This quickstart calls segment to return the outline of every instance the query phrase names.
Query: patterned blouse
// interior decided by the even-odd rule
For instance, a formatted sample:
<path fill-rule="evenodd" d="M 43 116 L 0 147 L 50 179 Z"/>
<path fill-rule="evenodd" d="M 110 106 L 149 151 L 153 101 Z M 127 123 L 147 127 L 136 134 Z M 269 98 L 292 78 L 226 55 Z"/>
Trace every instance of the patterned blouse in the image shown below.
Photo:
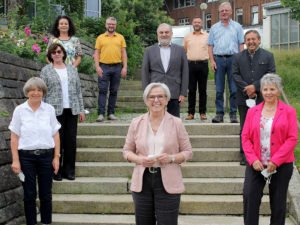
<path fill-rule="evenodd" d="M 50 38 L 48 43 L 47 52 L 49 47 L 49 46 L 54 43 L 58 43 L 62 45 L 65 49 L 67 53 L 67 57 L 65 63 L 68 64 L 72 65 L 74 62 L 77 56 L 81 56 L 83 55 L 81 45 L 79 39 L 79 38 L 73 36 L 68 40 L 60 40 L 59 38 L 53 37 Z"/>
<path fill-rule="evenodd" d="M 265 166 L 267 166 L 270 159 L 270 155 L 271 151 L 270 146 L 270 140 L 272 125 L 273 121 L 273 117 L 271 118 L 265 118 L 262 114 L 260 121 L 260 134 L 261 152 L 261 156 L 262 164 Z"/>

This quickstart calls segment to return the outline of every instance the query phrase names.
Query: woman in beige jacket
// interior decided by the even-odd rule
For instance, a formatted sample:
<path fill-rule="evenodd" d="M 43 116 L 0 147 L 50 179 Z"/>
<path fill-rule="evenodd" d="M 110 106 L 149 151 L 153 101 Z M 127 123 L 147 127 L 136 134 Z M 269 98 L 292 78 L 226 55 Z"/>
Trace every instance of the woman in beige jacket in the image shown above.
<path fill-rule="evenodd" d="M 184 162 L 192 157 L 192 149 L 188 135 L 182 122 L 179 118 L 173 116 L 166 111 L 166 107 L 170 98 L 170 92 L 167 86 L 161 83 L 151 83 L 146 88 L 143 95 L 144 101 L 148 108 L 149 112 L 134 119 L 130 125 L 123 150 L 123 156 L 128 161 L 136 164 L 132 176 L 131 189 L 135 206 L 136 225 L 158 225 L 162 224 L 169 225 L 177 225 L 180 200 L 180 196 L 184 189 L 180 164 Z"/>

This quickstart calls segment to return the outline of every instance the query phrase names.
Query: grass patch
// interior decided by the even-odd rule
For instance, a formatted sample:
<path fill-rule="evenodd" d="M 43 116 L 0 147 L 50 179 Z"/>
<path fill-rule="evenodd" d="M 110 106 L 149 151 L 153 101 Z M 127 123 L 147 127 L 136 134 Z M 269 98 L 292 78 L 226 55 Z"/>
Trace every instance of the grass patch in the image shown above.
<path fill-rule="evenodd" d="M 9 113 L 5 111 L 0 111 L 0 118 L 8 118 L 9 117 Z"/>
<path fill-rule="evenodd" d="M 297 117 L 299 122 L 300 116 L 300 100 L 299 102 L 300 96 L 300 59 L 300 48 L 295 50 L 285 51 L 273 51 L 275 58 L 276 68 L 276 72 L 282 77 L 283 81 L 284 91 L 288 98 L 289 102 L 297 111 Z M 300 169 L 300 148 L 299 143 L 295 150 L 296 161 L 296 165 L 299 171 Z M 300 140 L 300 134 L 299 137 Z"/>

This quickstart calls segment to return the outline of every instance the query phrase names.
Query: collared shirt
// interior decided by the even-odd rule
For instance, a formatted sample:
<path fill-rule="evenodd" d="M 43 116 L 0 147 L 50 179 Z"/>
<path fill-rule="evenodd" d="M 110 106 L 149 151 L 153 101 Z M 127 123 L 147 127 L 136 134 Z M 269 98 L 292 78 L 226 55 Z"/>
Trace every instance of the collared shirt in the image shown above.
<path fill-rule="evenodd" d="M 244 36 L 242 26 L 238 23 L 230 19 L 228 26 L 224 26 L 224 24 L 220 21 L 212 26 L 212 28 L 210 29 L 208 41 L 208 45 L 213 46 L 213 54 L 218 55 L 232 55 L 236 53 L 240 52 L 239 48 L 241 44 L 245 43 L 244 42 Z"/>
<path fill-rule="evenodd" d="M 110 64 L 121 63 L 122 61 L 121 49 L 126 47 L 126 43 L 124 37 L 120 34 L 115 32 L 112 36 L 109 36 L 107 32 L 98 36 L 96 40 L 95 49 L 99 50 L 100 53 L 99 62 L 106 64 Z"/>
<path fill-rule="evenodd" d="M 63 98 L 62 97 L 63 103 L 63 108 L 70 108 L 69 98 L 68 81 L 68 77 L 67 68 L 60 69 L 54 68 L 57 73 L 59 76 L 61 83 Z"/>
<path fill-rule="evenodd" d="M 32 110 L 27 101 L 22 104 L 16 107 L 13 114 L 12 120 L 9 126 L 10 131 L 14 133 L 19 136 L 18 149 L 29 150 L 54 148 L 55 144 L 53 137 L 60 128 L 61 126 L 57 120 L 55 113 L 55 109 L 49 104 L 42 102 L 39 108 L 35 111 Z"/>
<path fill-rule="evenodd" d="M 201 60 L 208 60 L 209 57 L 208 52 L 208 34 L 205 32 L 195 33 L 197 32 L 191 32 L 184 37 L 184 47 L 187 53 L 187 56 L 188 60 L 198 61 Z"/>
<path fill-rule="evenodd" d="M 167 72 L 169 66 L 170 58 L 171 50 L 170 45 L 167 47 L 161 47 L 159 43 L 160 50 L 160 54 L 162 62 L 164 69 L 165 72 Z"/>

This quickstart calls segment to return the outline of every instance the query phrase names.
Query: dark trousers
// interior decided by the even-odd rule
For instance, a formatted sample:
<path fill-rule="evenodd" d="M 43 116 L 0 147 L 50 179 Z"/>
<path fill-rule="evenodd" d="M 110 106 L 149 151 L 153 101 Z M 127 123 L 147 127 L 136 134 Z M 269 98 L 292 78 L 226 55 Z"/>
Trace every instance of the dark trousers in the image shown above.
<path fill-rule="evenodd" d="M 178 219 L 180 200 L 180 194 L 170 194 L 166 192 L 163 186 L 161 175 L 160 171 L 153 174 L 149 172 L 146 167 L 143 178 L 143 187 L 141 192 L 132 192 L 135 207 L 135 211 L 136 225 L 178 225 Z"/>
<path fill-rule="evenodd" d="M 242 132 L 246 117 L 248 109 L 250 109 L 245 105 L 238 105 L 238 108 L 240 120 L 240 153 L 243 154 L 244 154 L 244 152 L 242 146 L 242 135 L 241 137 Z"/>
<path fill-rule="evenodd" d="M 61 125 L 61 129 L 59 130 L 61 146 L 60 151 L 61 155 L 60 160 L 60 167 L 58 173 L 62 175 L 63 176 L 75 176 L 75 172 L 76 150 L 76 139 L 77 131 L 78 115 L 72 115 L 72 113 L 71 109 L 64 109 L 62 115 L 58 116 L 57 115 L 57 119 Z"/>
<path fill-rule="evenodd" d="M 121 71 L 122 67 L 121 64 L 109 65 L 99 63 L 103 71 L 103 73 L 102 77 L 98 77 L 98 86 L 99 90 L 98 105 L 98 115 L 100 114 L 105 115 L 106 101 L 108 89 L 109 86 L 109 95 L 107 113 L 108 115 L 116 113 L 115 112 L 115 107 L 117 99 L 117 93 L 119 88 L 121 75 Z"/>
<path fill-rule="evenodd" d="M 285 223 L 286 209 L 287 193 L 289 182 L 293 172 L 293 163 L 286 163 L 277 168 L 277 173 L 272 175 L 271 182 L 269 185 L 269 196 L 270 200 L 271 214 L 270 225 L 284 225 Z M 244 189 L 244 225 L 259 225 L 259 210 L 263 194 L 263 190 L 266 182 L 264 178 L 259 171 L 255 171 L 251 166 L 247 165 L 245 174 Z"/>
<path fill-rule="evenodd" d="M 180 104 L 178 100 L 179 99 L 170 99 L 167 106 L 167 112 L 168 112 L 172 115 L 178 117 L 180 117 Z"/>
<path fill-rule="evenodd" d="M 201 114 L 205 114 L 206 112 L 207 96 L 207 90 L 208 68 L 208 62 L 203 61 L 205 62 L 200 62 L 196 64 L 193 62 L 189 62 L 189 81 L 188 102 L 188 113 L 194 115 L 195 113 L 196 100 L 197 86 L 198 84 L 199 94 L 199 113 Z"/>
<path fill-rule="evenodd" d="M 24 193 L 24 208 L 26 220 L 26 225 L 33 225 L 37 224 L 36 198 L 37 197 L 36 182 L 36 177 L 38 181 L 38 190 L 40 203 L 41 223 L 46 224 L 50 224 L 52 221 L 52 184 L 53 168 L 52 164 L 53 158 L 53 152 L 46 153 L 41 155 L 36 155 L 25 153 L 19 152 L 19 158 L 21 165 L 21 169 L 25 176 L 25 182 L 22 182 Z"/>

